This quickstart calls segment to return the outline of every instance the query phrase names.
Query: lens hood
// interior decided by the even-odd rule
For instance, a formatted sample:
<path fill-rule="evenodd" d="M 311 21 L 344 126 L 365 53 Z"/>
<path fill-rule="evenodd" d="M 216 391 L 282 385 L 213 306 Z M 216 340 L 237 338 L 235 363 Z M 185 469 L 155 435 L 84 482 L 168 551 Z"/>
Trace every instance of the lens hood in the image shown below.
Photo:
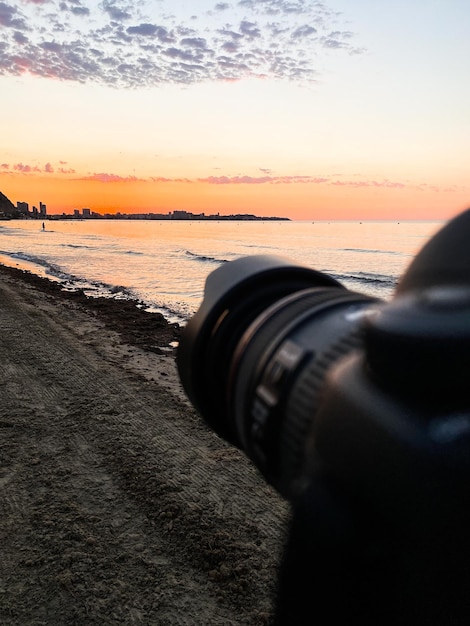
<path fill-rule="evenodd" d="M 177 355 L 177 363 L 180 377 L 187 395 L 212 428 L 222 436 L 232 442 L 234 438 L 226 421 L 221 418 L 226 408 L 225 388 L 228 374 L 230 357 L 239 339 L 258 314 L 277 300 L 294 292 L 314 287 L 329 287 L 344 288 L 340 283 L 325 274 L 297 264 L 281 257 L 266 255 L 258 255 L 240 258 L 224 264 L 208 276 L 205 284 L 204 299 L 198 311 L 189 321 L 182 334 Z"/>

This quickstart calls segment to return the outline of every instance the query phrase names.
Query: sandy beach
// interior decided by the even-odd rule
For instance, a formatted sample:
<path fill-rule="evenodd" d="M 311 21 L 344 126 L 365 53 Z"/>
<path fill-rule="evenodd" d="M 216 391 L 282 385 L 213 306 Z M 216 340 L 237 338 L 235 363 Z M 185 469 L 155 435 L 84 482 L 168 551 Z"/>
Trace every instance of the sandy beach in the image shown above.
<path fill-rule="evenodd" d="M 241 453 L 228 446 L 206 427 L 184 397 L 175 370 L 173 342 L 178 341 L 179 327 L 168 324 L 160 315 L 142 312 L 133 302 L 87 298 L 84 294 L 67 292 L 56 283 L 0 265 L 0 500 L 0 623 L 4 625 L 79 625 L 132 624 L 161 625 L 268 625 L 272 621 L 276 576 L 289 508 L 267 485 Z"/>

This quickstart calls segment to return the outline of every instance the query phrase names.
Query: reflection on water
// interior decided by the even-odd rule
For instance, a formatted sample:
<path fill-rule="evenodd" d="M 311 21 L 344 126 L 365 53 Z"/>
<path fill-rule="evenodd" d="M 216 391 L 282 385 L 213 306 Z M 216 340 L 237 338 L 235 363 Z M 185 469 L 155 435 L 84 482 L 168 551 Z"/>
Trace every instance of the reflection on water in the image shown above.
<path fill-rule="evenodd" d="M 206 275 L 222 263 L 243 256 L 255 254 L 281 255 L 331 274 L 350 288 L 384 298 L 390 297 L 397 279 L 422 245 L 442 224 L 435 222 L 288 222 L 144 221 L 120 220 L 48 221 L 43 232 L 40 221 L 14 221 L 0 225 L 0 261 L 83 287 L 94 293 L 114 293 L 123 297 L 134 296 L 170 315 L 185 318 L 196 310 L 201 300 Z"/>

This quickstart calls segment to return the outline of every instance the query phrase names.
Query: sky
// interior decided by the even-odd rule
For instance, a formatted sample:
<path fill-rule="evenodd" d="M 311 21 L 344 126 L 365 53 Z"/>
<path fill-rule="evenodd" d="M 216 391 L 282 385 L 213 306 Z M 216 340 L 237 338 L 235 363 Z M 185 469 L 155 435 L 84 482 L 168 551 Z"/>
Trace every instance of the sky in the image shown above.
<path fill-rule="evenodd" d="M 250 213 L 299 219 L 445 219 L 470 206 L 470 3 L 466 0 L 256 0 L 136 0 L 107 0 L 92 2 L 81 0 L 0 0 L 0 190 L 14 202 L 46 203 L 49 214 L 67 212 L 86 207 L 101 213 L 138 213 L 180 210 L 210 214 Z"/>

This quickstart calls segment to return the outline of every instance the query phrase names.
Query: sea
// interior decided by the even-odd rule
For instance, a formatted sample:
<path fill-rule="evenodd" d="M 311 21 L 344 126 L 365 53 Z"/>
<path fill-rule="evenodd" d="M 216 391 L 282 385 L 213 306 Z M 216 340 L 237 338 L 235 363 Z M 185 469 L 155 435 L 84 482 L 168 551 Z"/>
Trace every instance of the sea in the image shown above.
<path fill-rule="evenodd" d="M 330 275 L 349 289 L 388 300 L 392 297 L 398 280 L 424 243 L 442 226 L 442 222 L 427 221 L 206 221 L 89 219 L 85 220 L 46 220 L 44 231 L 40 220 L 13 220 L 0 222 L 0 263 L 20 268 L 61 283 L 65 290 L 81 289 L 88 295 L 138 300 L 146 310 L 161 312 L 169 321 L 184 324 L 197 309 L 202 301 L 205 281 L 209 273 L 221 265 L 243 256 L 266 254 L 280 256 Z"/>

